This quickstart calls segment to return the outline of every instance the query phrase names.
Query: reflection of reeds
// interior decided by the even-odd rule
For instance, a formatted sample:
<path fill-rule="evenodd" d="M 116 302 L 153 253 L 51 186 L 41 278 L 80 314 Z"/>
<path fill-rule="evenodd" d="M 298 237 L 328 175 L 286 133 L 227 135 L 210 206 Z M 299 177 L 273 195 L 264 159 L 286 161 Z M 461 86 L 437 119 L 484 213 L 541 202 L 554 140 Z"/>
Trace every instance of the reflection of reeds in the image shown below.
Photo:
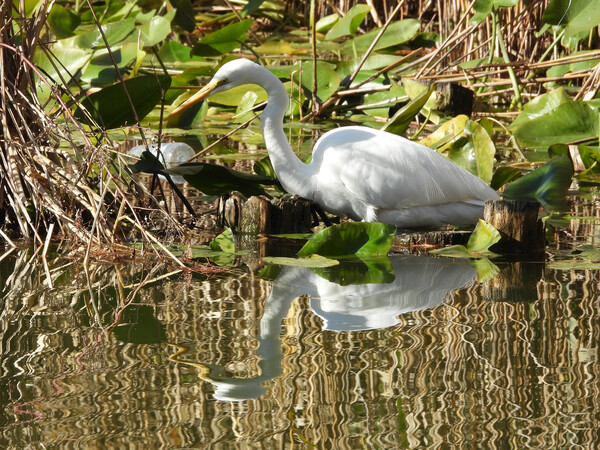
<path fill-rule="evenodd" d="M 257 328 L 271 283 L 242 273 L 230 278 L 158 280 L 131 299 L 131 287 L 146 274 L 142 265 L 129 268 L 91 267 L 100 278 L 91 280 L 93 298 L 76 266 L 49 262 L 50 273 L 57 274 L 54 291 L 47 291 L 43 269 L 24 258 L 4 297 L 0 318 L 2 354 L 0 429 L 2 446 L 18 448 L 28 445 L 67 446 L 74 441 L 81 447 L 141 446 L 241 448 L 245 446 L 288 447 L 292 441 L 301 447 L 313 443 L 319 448 L 397 448 L 400 442 L 411 448 L 447 447 L 468 448 L 475 442 L 484 448 L 560 448 L 578 446 L 591 449 L 599 439 L 600 378 L 598 342 L 600 338 L 600 290 L 596 272 L 555 272 L 548 269 L 538 284 L 538 297 L 530 302 L 496 302 L 483 298 L 481 286 L 455 295 L 437 308 L 401 315 L 399 325 L 387 329 L 352 332 L 322 331 L 321 319 L 312 312 L 307 297 L 296 298 L 281 327 L 283 374 L 263 383 L 267 393 L 257 399 L 238 403 L 218 402 L 213 399 L 214 385 L 199 378 L 201 365 L 220 365 L 234 378 L 251 378 L 260 375 L 260 358 L 257 352 Z M 152 308 L 154 317 L 164 326 L 167 342 L 186 348 L 176 362 L 169 360 L 175 348 L 166 344 L 132 344 L 118 341 L 109 329 L 116 313 L 129 301 Z M 11 273 L 4 264 L 1 275 Z"/>

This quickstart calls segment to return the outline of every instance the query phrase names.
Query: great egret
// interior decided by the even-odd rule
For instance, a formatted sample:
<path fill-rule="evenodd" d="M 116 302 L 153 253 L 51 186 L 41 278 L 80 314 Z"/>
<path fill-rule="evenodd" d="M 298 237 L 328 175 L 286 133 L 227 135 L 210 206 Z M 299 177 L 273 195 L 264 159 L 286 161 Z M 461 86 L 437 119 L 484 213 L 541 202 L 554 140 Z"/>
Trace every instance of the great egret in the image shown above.
<path fill-rule="evenodd" d="M 446 224 L 463 225 L 475 223 L 483 214 L 484 201 L 498 198 L 497 193 L 479 178 L 454 164 L 433 150 L 394 134 L 361 126 L 342 127 L 325 133 L 314 146 L 311 163 L 305 164 L 295 155 L 286 138 L 283 128 L 283 118 L 289 102 L 285 87 L 277 77 L 264 67 L 245 59 L 237 59 L 223 65 L 207 85 L 172 112 L 171 116 L 215 93 L 246 84 L 256 84 L 265 89 L 268 95 L 268 102 L 261 116 L 262 133 L 274 169 L 283 187 L 290 193 L 314 201 L 325 210 L 338 215 L 345 214 L 354 220 L 389 223 L 400 227 L 437 226 Z"/>

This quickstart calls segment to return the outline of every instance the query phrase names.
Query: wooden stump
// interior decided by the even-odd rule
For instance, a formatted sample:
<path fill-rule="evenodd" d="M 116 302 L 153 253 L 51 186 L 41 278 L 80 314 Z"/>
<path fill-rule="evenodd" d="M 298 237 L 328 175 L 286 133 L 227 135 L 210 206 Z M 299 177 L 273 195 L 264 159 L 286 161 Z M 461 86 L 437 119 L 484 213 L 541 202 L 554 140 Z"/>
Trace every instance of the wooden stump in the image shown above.
<path fill-rule="evenodd" d="M 495 227 L 501 234 L 502 240 L 493 246 L 490 250 L 506 255 L 514 254 L 522 256 L 529 255 L 534 259 L 544 254 L 545 246 L 545 239 L 543 222 L 538 218 L 540 203 L 532 201 L 493 200 L 485 203 L 484 220 Z"/>
<path fill-rule="evenodd" d="M 237 195 L 233 195 L 220 197 L 218 205 L 218 220 L 221 225 L 229 227 L 237 232 L 252 235 L 267 234 L 305 233 L 310 231 L 312 224 L 312 214 L 311 203 L 306 199 L 289 198 L 270 200 L 265 197 L 251 197 L 246 200 Z"/>

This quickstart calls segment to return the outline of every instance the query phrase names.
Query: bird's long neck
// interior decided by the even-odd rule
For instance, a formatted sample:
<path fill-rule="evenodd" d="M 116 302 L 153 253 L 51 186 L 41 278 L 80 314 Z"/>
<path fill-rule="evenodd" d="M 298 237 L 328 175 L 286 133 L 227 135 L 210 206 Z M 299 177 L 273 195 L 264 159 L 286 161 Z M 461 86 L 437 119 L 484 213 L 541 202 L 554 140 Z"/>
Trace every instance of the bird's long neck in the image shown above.
<path fill-rule="evenodd" d="M 294 153 L 283 130 L 283 120 L 289 101 L 285 88 L 278 78 L 267 70 L 261 81 L 261 85 L 268 93 L 268 102 L 261 116 L 261 123 L 264 140 L 274 169 L 284 189 L 291 194 L 310 198 L 310 190 L 308 186 L 309 168 Z"/>

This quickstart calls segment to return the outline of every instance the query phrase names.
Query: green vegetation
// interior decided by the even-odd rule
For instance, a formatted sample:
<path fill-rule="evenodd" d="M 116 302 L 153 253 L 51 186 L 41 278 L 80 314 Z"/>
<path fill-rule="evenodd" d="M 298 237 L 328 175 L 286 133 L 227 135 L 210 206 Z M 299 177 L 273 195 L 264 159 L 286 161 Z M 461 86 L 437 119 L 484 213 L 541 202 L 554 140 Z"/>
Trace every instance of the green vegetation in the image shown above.
<path fill-rule="evenodd" d="M 88 250 L 107 243 L 125 252 L 127 242 L 147 242 L 166 250 L 165 242 L 190 241 L 190 229 L 197 225 L 196 214 L 186 201 L 187 213 L 176 217 L 167 207 L 169 196 L 185 197 L 176 185 L 164 191 L 156 175 L 178 174 L 207 196 L 237 191 L 245 195 L 281 195 L 264 151 L 251 156 L 221 139 L 209 144 L 209 136 L 224 135 L 232 141 L 255 144 L 264 149 L 254 116 L 266 98 L 263 90 L 240 88 L 218 94 L 192 110 L 165 120 L 171 110 L 191 96 L 224 62 L 241 56 L 259 61 L 284 81 L 291 99 L 286 118 L 302 158 L 307 158 L 315 136 L 305 139 L 306 130 L 318 132 L 342 124 L 358 123 L 410 137 L 440 152 L 512 198 L 536 198 L 544 204 L 547 214 L 558 214 L 574 172 L 570 158 L 579 157 L 583 164 L 575 176 L 594 191 L 598 184 L 599 102 L 598 98 L 600 0 L 519 2 L 511 0 L 477 0 L 469 11 L 470 1 L 448 1 L 443 12 L 431 6 L 419 12 L 420 2 L 401 2 L 391 10 L 379 10 L 360 2 L 348 2 L 343 11 L 333 11 L 323 2 L 246 1 L 209 5 L 180 0 L 157 3 L 139 0 L 104 2 L 52 2 L 6 0 L 0 7 L 0 56 L 2 65 L 0 230 L 6 242 L 23 237 L 41 243 L 57 235 L 73 238 Z M 215 164 L 194 161 L 168 171 L 148 155 L 132 166 L 123 156 L 130 141 L 155 142 L 166 139 L 188 140 L 201 158 L 222 159 Z M 468 88 L 473 92 L 473 114 L 455 112 L 448 105 L 448 82 Z M 224 162 L 248 158 L 256 159 L 255 174 L 243 173 L 224 166 Z M 142 171 L 153 175 L 150 187 L 134 173 Z"/>

